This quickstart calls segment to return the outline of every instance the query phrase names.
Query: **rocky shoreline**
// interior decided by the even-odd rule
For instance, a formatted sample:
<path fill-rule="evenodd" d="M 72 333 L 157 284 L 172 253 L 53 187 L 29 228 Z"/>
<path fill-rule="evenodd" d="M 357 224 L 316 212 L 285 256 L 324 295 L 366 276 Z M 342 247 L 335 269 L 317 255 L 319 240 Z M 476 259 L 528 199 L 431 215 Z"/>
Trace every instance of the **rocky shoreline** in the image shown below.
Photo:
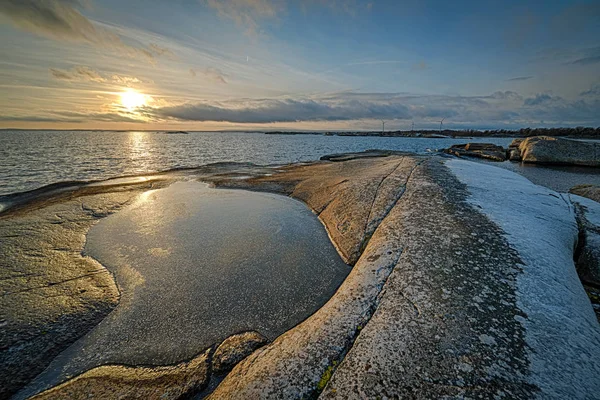
<path fill-rule="evenodd" d="M 214 398 L 373 398 L 377 396 L 424 398 L 451 396 L 529 398 L 585 398 L 600 392 L 600 327 L 576 272 L 585 264 L 592 273 L 585 283 L 595 282 L 594 267 L 598 268 L 597 245 L 599 203 L 574 195 L 560 194 L 535 185 L 515 173 L 466 161 L 389 152 L 370 152 L 329 157 L 322 161 L 278 167 L 261 167 L 248 164 L 220 164 L 158 175 L 149 180 L 126 185 L 82 186 L 37 200 L 27 199 L 0 214 L 1 258 L 6 267 L 1 282 L 3 320 L 1 397 L 8 397 L 41 371 L 52 357 L 92 327 L 115 307 L 119 295 L 110 275 L 98 263 L 81 255 L 86 232 L 97 220 L 124 207 L 143 192 L 165 186 L 180 179 L 197 179 L 221 187 L 274 192 L 302 200 L 320 217 L 340 255 L 354 268 L 335 295 L 315 314 L 267 345 L 255 335 L 228 340 L 189 361 L 170 367 L 136 367 L 108 366 L 96 368 L 37 396 L 41 398 L 117 398 L 180 398 L 194 394 Z"/>
<path fill-rule="evenodd" d="M 508 160 L 518 162 L 552 165 L 567 165 L 591 167 L 600 167 L 600 142 L 592 142 L 542 136 L 514 139 L 507 149 L 490 143 L 470 143 L 454 145 L 441 151 L 460 157 L 470 157 L 486 159 L 500 162 Z"/>

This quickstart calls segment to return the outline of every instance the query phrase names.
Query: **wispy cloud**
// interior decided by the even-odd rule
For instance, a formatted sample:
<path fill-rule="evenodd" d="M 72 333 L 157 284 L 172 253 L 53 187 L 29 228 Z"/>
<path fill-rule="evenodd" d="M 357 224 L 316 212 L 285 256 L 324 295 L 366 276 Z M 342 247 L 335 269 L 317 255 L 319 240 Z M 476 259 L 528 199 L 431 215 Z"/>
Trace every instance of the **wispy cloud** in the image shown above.
<path fill-rule="evenodd" d="M 407 63 L 405 61 L 395 60 L 372 60 L 368 61 L 363 61 L 353 62 L 345 64 L 347 66 L 351 66 L 370 65 L 393 64 L 403 64 Z"/>
<path fill-rule="evenodd" d="M 138 83 L 142 83 L 142 80 L 135 77 L 116 74 L 108 75 L 103 74 L 87 66 L 75 66 L 70 70 L 66 70 L 51 68 L 50 71 L 51 75 L 56 79 L 68 81 L 81 81 L 85 82 L 108 83 L 127 85 L 127 86 Z"/>
<path fill-rule="evenodd" d="M 428 64 L 423 61 L 420 62 L 415 64 L 414 64 L 411 69 L 417 71 L 421 71 L 426 70 L 429 68 Z"/>
<path fill-rule="evenodd" d="M 226 75 L 220 70 L 216 68 L 211 67 L 198 70 L 192 69 L 189 69 L 190 75 L 195 77 L 199 74 L 206 78 L 215 82 L 220 83 L 227 84 Z"/>
<path fill-rule="evenodd" d="M 600 63 L 600 54 L 596 56 L 585 57 L 583 58 L 577 59 L 571 62 L 571 64 L 580 65 L 589 65 L 596 64 Z"/>
<path fill-rule="evenodd" d="M 245 29 L 248 34 L 255 35 L 260 31 L 259 25 L 262 20 L 274 18 L 285 9 L 285 0 L 205 0 L 206 4 L 217 11 L 219 16 L 232 20 L 240 27 Z"/>
<path fill-rule="evenodd" d="M 52 111 L 44 112 L 43 115 L 0 115 L 0 121 L 11 122 L 36 122 L 59 123 L 84 123 L 92 121 L 101 122 L 134 123 L 141 123 L 146 122 L 142 119 L 136 118 L 135 115 L 128 115 L 120 113 L 104 112 Z"/>
<path fill-rule="evenodd" d="M 508 82 L 523 81 L 529 80 L 533 78 L 533 76 L 520 76 L 522 77 L 518 77 L 507 79 Z"/>
<path fill-rule="evenodd" d="M 321 8 L 326 7 L 331 10 L 344 12 L 350 15 L 355 15 L 359 10 L 366 11 L 372 10 L 373 6 L 373 1 L 355 0 L 244 0 L 201 0 L 206 4 L 217 11 L 219 16 L 232 20 L 249 35 L 254 36 L 261 33 L 261 24 L 266 21 L 273 20 L 277 20 L 281 14 L 286 13 L 289 3 L 300 4 L 301 8 L 306 12 L 311 8 L 316 6 Z"/>
<path fill-rule="evenodd" d="M 152 43 L 147 47 L 137 47 L 126 44 L 118 35 L 111 31 L 97 26 L 80 12 L 84 5 L 78 0 L 1 0 L 0 5 L 0 13 L 6 16 L 19 29 L 41 36 L 57 40 L 65 41 L 82 42 L 105 48 L 116 50 L 130 57 L 140 57 L 153 62 L 157 56 L 162 56 L 166 54 L 172 54 L 169 50 Z"/>

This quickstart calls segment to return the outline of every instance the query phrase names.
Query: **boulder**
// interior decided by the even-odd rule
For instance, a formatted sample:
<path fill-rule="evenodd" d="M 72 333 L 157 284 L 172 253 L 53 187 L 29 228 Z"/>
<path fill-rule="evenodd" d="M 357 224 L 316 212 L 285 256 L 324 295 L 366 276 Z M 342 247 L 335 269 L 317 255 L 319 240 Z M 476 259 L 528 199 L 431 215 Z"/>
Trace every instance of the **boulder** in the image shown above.
<path fill-rule="evenodd" d="M 592 185 L 577 185 L 570 189 L 569 192 L 576 195 L 588 198 L 597 202 L 600 202 L 600 186 Z"/>
<path fill-rule="evenodd" d="M 508 157 L 510 161 L 521 161 L 521 154 L 519 149 L 517 148 L 512 148 L 508 150 Z"/>
<path fill-rule="evenodd" d="M 444 152 L 461 157 L 465 156 L 468 157 L 473 157 L 486 159 L 494 161 L 505 161 L 507 157 L 506 151 L 503 147 L 489 143 L 468 143 L 466 144 L 462 144 L 454 145 L 449 148 L 444 150 Z"/>
<path fill-rule="evenodd" d="M 512 141 L 508 148 L 511 149 L 518 149 L 520 145 L 525 139 L 521 138 L 517 138 Z"/>
<path fill-rule="evenodd" d="M 574 140 L 542 136 L 537 137 L 531 137 L 521 141 L 518 145 L 521 156 L 522 162 L 545 164 L 574 165 L 600 167 L 600 143 L 594 142 Z"/>

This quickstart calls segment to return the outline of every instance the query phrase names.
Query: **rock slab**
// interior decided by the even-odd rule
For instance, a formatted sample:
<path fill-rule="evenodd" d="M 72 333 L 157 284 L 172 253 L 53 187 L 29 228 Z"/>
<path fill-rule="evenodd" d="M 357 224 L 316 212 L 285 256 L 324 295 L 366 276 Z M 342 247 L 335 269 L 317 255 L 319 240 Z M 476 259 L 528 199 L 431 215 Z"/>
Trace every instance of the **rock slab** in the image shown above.
<path fill-rule="evenodd" d="M 596 142 L 574 140 L 543 136 L 532 137 L 522 140 L 518 144 L 521 160 L 528 163 L 571 165 L 575 165 L 596 167 L 600 167 L 600 143 Z"/>

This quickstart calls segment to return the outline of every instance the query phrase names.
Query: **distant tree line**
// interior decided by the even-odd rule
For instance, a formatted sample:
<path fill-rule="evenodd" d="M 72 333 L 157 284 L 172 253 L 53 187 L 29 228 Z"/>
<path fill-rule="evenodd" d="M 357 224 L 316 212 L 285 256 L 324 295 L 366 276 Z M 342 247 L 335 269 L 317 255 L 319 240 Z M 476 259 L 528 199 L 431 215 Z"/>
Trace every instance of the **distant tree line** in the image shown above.
<path fill-rule="evenodd" d="M 267 134 L 292 135 L 303 134 L 308 134 L 334 136 L 372 136 L 395 137 L 497 137 L 519 137 L 542 136 L 553 136 L 583 138 L 595 138 L 600 139 L 600 127 L 596 128 L 590 127 L 576 127 L 572 128 L 561 127 L 557 128 L 524 128 L 516 130 L 503 129 L 489 130 L 477 130 L 473 129 L 459 130 L 447 129 L 441 130 L 408 130 L 388 131 L 384 132 L 378 131 L 348 131 L 344 132 L 338 131 L 278 131 L 264 132 Z"/>

